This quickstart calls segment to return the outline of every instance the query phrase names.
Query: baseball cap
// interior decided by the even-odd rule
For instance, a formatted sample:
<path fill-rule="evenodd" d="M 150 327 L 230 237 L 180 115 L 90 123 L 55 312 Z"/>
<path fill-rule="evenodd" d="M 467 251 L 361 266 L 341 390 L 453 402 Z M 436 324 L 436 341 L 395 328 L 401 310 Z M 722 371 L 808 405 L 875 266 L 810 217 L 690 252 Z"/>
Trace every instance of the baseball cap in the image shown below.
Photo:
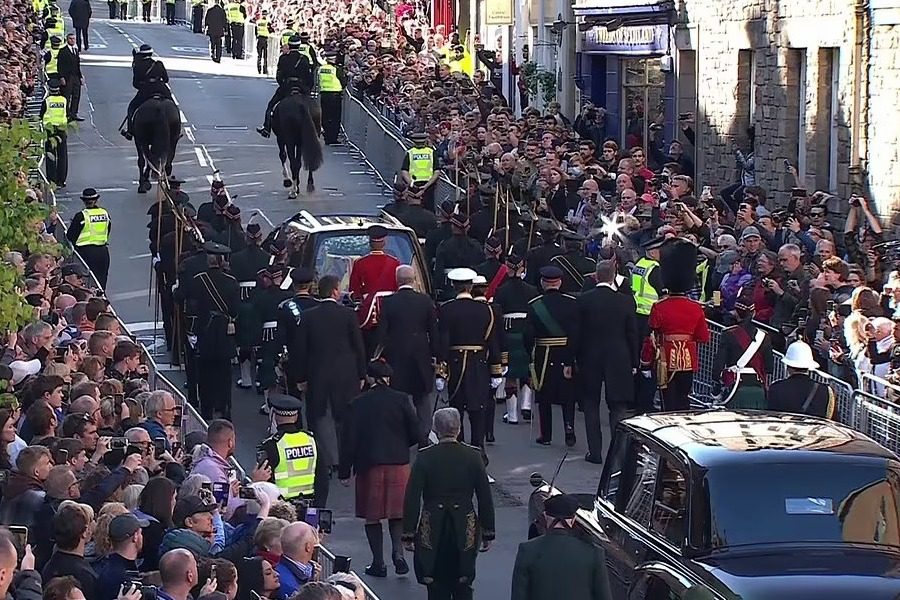
<path fill-rule="evenodd" d="M 758 228 L 754 225 L 750 225 L 745 227 L 741 233 L 740 240 L 743 241 L 746 239 L 754 237 L 761 238 L 761 235 Z"/>
<path fill-rule="evenodd" d="M 116 542 L 124 541 L 132 536 L 137 530 L 149 525 L 150 521 L 146 519 L 140 519 L 131 513 L 127 513 L 114 517 L 110 522 L 108 528 L 108 534 L 111 541 Z"/>
<path fill-rule="evenodd" d="M 214 503 L 207 504 L 198 496 L 188 496 L 177 501 L 173 511 L 173 522 L 176 527 L 182 527 L 186 518 L 202 513 L 212 513 L 218 506 Z"/>

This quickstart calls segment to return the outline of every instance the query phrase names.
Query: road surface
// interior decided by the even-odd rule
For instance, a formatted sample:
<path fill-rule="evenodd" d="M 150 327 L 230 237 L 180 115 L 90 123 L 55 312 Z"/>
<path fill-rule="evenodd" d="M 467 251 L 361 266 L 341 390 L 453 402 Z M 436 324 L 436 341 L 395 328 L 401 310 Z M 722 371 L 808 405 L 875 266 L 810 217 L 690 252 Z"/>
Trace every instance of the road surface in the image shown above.
<path fill-rule="evenodd" d="M 354 152 L 344 146 L 325 147 L 325 166 L 316 174 L 317 192 L 288 201 L 273 141 L 263 139 L 253 130 L 260 124 L 264 107 L 274 88 L 273 80 L 258 76 L 251 61 L 234 61 L 226 56 L 218 66 L 208 58 L 205 38 L 182 27 L 94 19 L 89 33 L 96 46 L 81 55 L 85 84 L 80 113 L 86 119 L 69 139 L 70 171 L 67 188 L 58 192 L 59 212 L 67 219 L 81 207 L 78 195 L 82 187 L 98 187 L 112 220 L 110 277 L 107 293 L 119 315 L 147 345 L 153 346 L 154 309 L 148 295 L 150 263 L 147 241 L 147 211 L 156 198 L 155 188 L 148 194 L 138 195 L 135 150 L 117 131 L 132 95 L 130 63 L 132 47 L 149 42 L 166 65 L 186 130 L 176 157 L 174 174 L 182 179 L 195 207 L 206 200 L 214 168 L 219 170 L 244 217 L 244 224 L 254 211 L 261 210 L 276 223 L 304 209 L 314 212 L 372 212 L 387 201 L 383 188 Z M 476 597 L 497 599 L 508 597 L 512 568 L 518 544 L 526 538 L 529 474 L 538 470 L 550 478 L 565 453 L 560 430 L 552 447 L 537 446 L 533 441 L 537 434 L 526 424 L 511 426 L 498 422 L 504 411 L 497 407 L 496 444 L 489 448 L 497 514 L 497 539 L 490 551 L 479 556 Z M 336 553 L 353 556 L 353 568 L 359 573 L 371 561 L 361 522 L 355 518 L 352 488 L 345 489 L 334 480 L 329 503 L 335 512 L 335 529 L 326 544 Z M 238 435 L 237 457 L 246 465 L 254 461 L 256 444 L 265 434 L 267 419 L 257 414 L 260 396 L 235 389 L 233 415 Z M 568 455 L 557 482 L 565 490 L 580 492 L 596 491 L 601 468 L 584 462 L 584 435 Z M 387 579 L 363 578 L 383 600 L 426 598 L 425 590 L 412 575 L 400 578 L 391 574 Z M 179 372 L 171 372 L 172 380 L 181 381 Z M 385 556 L 391 556 L 386 533 Z M 580 416 L 576 431 L 583 432 Z M 562 427 L 557 412 L 556 427 Z"/>

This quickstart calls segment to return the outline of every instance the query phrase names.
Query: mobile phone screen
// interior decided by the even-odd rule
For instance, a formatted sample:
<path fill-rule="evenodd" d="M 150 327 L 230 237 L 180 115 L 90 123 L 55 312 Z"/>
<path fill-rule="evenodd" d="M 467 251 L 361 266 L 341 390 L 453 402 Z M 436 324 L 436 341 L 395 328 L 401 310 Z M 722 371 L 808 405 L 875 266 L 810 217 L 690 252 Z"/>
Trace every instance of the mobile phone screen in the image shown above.
<path fill-rule="evenodd" d="M 223 504 L 227 501 L 229 490 L 229 484 L 222 482 L 212 482 L 212 492 L 213 496 L 218 503 Z"/>
<path fill-rule="evenodd" d="M 315 528 L 319 528 L 319 510 L 315 508 L 308 508 L 305 515 L 304 520 L 310 525 Z"/>
<path fill-rule="evenodd" d="M 28 528 L 24 526 L 17 526 L 13 525 L 8 527 L 9 530 L 20 561 L 25 551 L 25 548 L 28 542 Z"/>
<path fill-rule="evenodd" d="M 323 533 L 328 534 L 332 533 L 333 520 L 332 511 L 329 509 L 319 509 L 319 530 Z"/>

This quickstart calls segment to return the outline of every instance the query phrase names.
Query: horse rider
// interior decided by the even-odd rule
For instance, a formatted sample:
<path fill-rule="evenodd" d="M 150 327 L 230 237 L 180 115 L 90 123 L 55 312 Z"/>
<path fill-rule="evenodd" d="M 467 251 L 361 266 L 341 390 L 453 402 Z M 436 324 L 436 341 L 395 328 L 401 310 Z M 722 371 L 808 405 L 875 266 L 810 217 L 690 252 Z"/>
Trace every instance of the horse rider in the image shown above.
<path fill-rule="evenodd" d="M 138 91 L 128 106 L 126 123 L 121 133 L 127 139 L 132 139 L 132 121 L 135 110 L 145 101 L 155 96 L 172 100 L 172 95 L 168 85 L 169 81 L 169 76 L 163 63 L 153 58 L 153 48 L 147 44 L 142 44 L 138 50 L 133 52 L 134 58 L 132 67 L 133 71 L 133 78 L 132 85 Z"/>
<path fill-rule="evenodd" d="M 257 129 L 258 133 L 267 139 L 270 135 L 272 113 L 277 103 L 289 95 L 293 89 L 297 89 L 304 94 L 309 94 L 313 88 L 313 72 L 312 65 L 308 57 L 301 52 L 302 43 L 300 36 L 295 35 L 290 38 L 289 45 L 290 51 L 280 57 L 277 65 L 276 76 L 278 87 L 275 93 L 267 105 L 263 126 Z"/>

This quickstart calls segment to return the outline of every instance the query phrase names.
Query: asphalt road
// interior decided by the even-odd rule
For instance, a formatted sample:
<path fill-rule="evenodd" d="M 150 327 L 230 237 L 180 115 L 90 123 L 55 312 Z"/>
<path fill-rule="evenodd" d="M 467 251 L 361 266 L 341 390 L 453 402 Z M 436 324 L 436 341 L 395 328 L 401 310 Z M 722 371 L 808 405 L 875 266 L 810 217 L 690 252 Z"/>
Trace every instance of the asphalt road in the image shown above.
<path fill-rule="evenodd" d="M 136 149 L 116 132 L 133 93 L 130 68 L 132 47 L 148 42 L 165 62 L 187 132 L 178 149 L 173 173 L 188 182 L 183 186 L 196 206 L 206 200 L 213 170 L 217 168 L 246 220 L 254 211 L 262 211 L 273 223 L 281 221 L 303 208 L 315 213 L 372 212 L 387 200 L 380 184 L 348 147 L 325 147 L 325 166 L 316 173 L 317 192 L 290 201 L 282 187 L 275 143 L 261 138 L 254 132 L 275 83 L 257 75 L 251 61 L 235 61 L 226 57 L 219 66 L 208 58 L 205 38 L 181 27 L 94 19 L 90 34 L 96 46 L 81 56 L 85 82 L 80 113 L 86 119 L 69 139 L 70 171 L 67 188 L 58 192 L 59 212 L 67 218 L 81 207 L 78 195 L 83 187 L 97 187 L 102 193 L 101 204 L 109 210 L 112 222 L 110 278 L 107 292 L 117 312 L 147 346 L 162 343 L 154 340 L 154 308 L 148 294 L 150 267 L 147 234 L 147 211 L 156 198 L 155 187 L 148 195 L 137 194 Z M 538 446 L 528 425 L 508 426 L 499 421 L 504 411 L 497 407 L 496 444 L 489 448 L 497 517 L 497 539 L 490 551 L 479 557 L 475 596 L 483 598 L 508 598 L 512 568 L 518 543 L 526 539 L 530 473 L 540 471 L 549 479 L 566 452 L 562 443 L 561 418 L 557 411 L 555 441 L 551 447 Z M 371 560 L 360 521 L 355 518 L 352 488 L 345 489 L 334 480 L 330 502 L 335 514 L 335 530 L 326 543 L 335 553 L 353 556 L 353 568 L 358 572 Z M 235 389 L 233 414 L 238 436 L 237 456 L 245 465 L 253 462 L 255 445 L 265 435 L 266 419 L 256 413 L 261 397 Z M 601 469 L 582 460 L 586 449 L 582 435 L 577 446 L 569 454 L 557 480 L 558 487 L 575 492 L 595 492 Z M 364 578 L 382 599 L 425 599 L 425 591 L 412 576 L 400 578 L 392 575 L 385 579 Z M 180 372 L 169 372 L 171 379 L 180 381 Z M 95 14 L 102 14 L 106 8 L 96 3 Z M 583 432 L 580 416 L 576 431 Z M 385 552 L 390 557 L 387 538 Z"/>

